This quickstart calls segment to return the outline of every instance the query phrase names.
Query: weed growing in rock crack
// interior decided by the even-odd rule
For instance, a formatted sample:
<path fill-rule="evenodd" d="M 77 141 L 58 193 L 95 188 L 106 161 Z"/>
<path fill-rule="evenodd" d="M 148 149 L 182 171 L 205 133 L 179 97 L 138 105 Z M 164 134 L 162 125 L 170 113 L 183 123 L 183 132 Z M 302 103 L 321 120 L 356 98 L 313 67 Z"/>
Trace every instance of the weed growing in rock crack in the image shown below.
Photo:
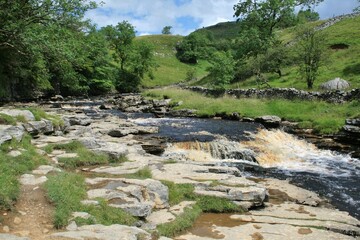
<path fill-rule="evenodd" d="M 195 200 L 194 187 L 192 184 L 176 184 L 172 182 L 168 181 L 162 181 L 162 183 L 168 187 L 169 193 L 169 204 L 172 206 L 178 204 L 183 201 L 188 200 Z"/>
<path fill-rule="evenodd" d="M 21 110 L 29 110 L 34 116 L 36 121 L 40 121 L 41 119 L 45 119 L 50 120 L 55 127 L 64 126 L 64 122 L 61 118 L 60 116 L 56 115 L 49 114 L 47 113 L 42 109 L 34 107 L 28 107 Z"/>
<path fill-rule="evenodd" d="M 88 219 L 74 219 L 78 225 L 91 224 L 98 223 L 96 224 L 110 225 L 114 224 L 133 225 L 139 220 L 121 209 L 112 207 L 107 204 L 105 200 L 101 199 L 103 200 L 98 200 L 99 204 L 97 205 L 82 205 L 79 211 L 87 212 L 92 216 Z"/>
<path fill-rule="evenodd" d="M 0 113 L 0 124 L 11 125 L 16 125 L 16 119 L 13 117 L 3 113 Z"/>
<path fill-rule="evenodd" d="M 158 232 L 160 236 L 173 237 L 183 232 L 187 229 L 191 227 L 196 219 L 202 212 L 201 208 L 199 206 L 195 205 L 191 207 L 189 207 L 184 209 L 184 213 L 178 216 L 174 221 L 167 223 L 158 225 L 157 228 Z"/>
<path fill-rule="evenodd" d="M 127 178 L 142 179 L 147 179 L 152 178 L 152 176 L 151 169 L 149 167 L 145 167 L 132 174 L 128 174 L 123 177 Z"/>
<path fill-rule="evenodd" d="M 51 144 L 47 145 L 44 149 L 48 154 L 55 150 L 62 150 L 68 153 L 76 153 L 78 157 L 69 157 L 59 158 L 59 162 L 65 167 L 63 168 L 72 169 L 83 166 L 90 166 L 104 164 L 116 163 L 120 163 L 128 161 L 127 157 L 123 155 L 117 158 L 110 157 L 106 154 L 96 153 L 92 151 L 87 149 L 83 144 L 77 141 L 72 141 L 68 143 L 58 144 Z"/>
<path fill-rule="evenodd" d="M 32 170 L 38 166 L 47 162 L 44 156 L 39 155 L 36 150 L 31 144 L 31 137 L 27 135 L 19 142 L 14 139 L 11 141 L 3 144 L 0 148 L 0 191 L 0 209 L 11 209 L 13 204 L 17 199 L 19 195 L 20 191 L 20 185 L 18 179 L 20 175 Z M 7 155 L 12 150 L 17 150 L 21 151 L 21 155 L 14 157 Z"/>
<path fill-rule="evenodd" d="M 178 161 L 171 159 L 164 161 L 163 164 L 174 164 L 178 162 Z"/>

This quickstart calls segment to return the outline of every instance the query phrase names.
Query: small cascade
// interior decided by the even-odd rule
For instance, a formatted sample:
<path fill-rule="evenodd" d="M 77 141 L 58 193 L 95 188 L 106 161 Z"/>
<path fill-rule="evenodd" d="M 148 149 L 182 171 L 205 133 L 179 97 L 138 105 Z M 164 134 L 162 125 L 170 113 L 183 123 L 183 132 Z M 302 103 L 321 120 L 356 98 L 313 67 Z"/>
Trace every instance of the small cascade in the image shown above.
<path fill-rule="evenodd" d="M 197 142 L 199 141 L 191 142 L 183 142 L 173 143 L 171 147 L 168 150 L 168 152 L 181 152 L 186 155 L 188 159 L 196 161 L 202 160 L 223 159 L 230 159 L 243 160 L 252 162 L 256 161 L 254 157 L 254 152 L 246 148 L 238 142 L 236 142 L 225 140 L 215 140 L 210 142 Z"/>

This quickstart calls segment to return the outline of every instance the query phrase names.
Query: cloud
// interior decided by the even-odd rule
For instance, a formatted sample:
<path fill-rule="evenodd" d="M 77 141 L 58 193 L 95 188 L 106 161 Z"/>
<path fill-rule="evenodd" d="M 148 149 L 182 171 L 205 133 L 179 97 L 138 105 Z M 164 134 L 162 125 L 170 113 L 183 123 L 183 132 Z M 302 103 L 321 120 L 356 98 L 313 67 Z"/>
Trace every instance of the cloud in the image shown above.
<path fill-rule="evenodd" d="M 233 6 L 239 0 L 119 0 L 103 0 L 105 4 L 97 9 L 89 11 L 86 16 L 100 27 L 108 25 L 115 25 L 119 22 L 126 20 L 134 25 L 139 35 L 143 35 L 144 33 L 159 34 L 164 26 L 173 26 L 172 30 L 173 34 L 186 35 L 198 28 L 205 26 L 213 25 L 221 21 L 229 21 L 233 20 Z M 99 3 L 102 0 L 95 0 Z"/>
<path fill-rule="evenodd" d="M 234 12 L 233 7 L 240 0 L 94 0 L 99 3 L 104 2 L 106 3 L 97 9 L 89 11 L 86 16 L 100 27 L 108 25 L 115 25 L 119 22 L 126 20 L 135 26 L 138 35 L 153 34 L 160 34 L 163 26 L 172 26 L 172 34 L 187 35 L 196 29 L 216 24 L 220 22 L 231 21 L 235 20 L 233 17 Z M 326 0 L 314 9 L 319 12 L 321 19 L 329 18 L 338 15 L 351 12 L 353 8 L 357 6 L 358 0 L 341 0 L 341 4 L 339 0 Z"/>

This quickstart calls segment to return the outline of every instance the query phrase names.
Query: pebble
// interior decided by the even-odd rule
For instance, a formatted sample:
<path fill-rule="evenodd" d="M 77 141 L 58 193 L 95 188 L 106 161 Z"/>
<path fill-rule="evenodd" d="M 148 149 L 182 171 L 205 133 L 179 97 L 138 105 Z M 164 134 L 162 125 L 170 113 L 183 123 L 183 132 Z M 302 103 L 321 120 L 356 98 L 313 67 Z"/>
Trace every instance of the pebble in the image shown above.
<path fill-rule="evenodd" d="M 20 224 L 22 221 L 19 217 L 15 217 L 14 220 L 15 225 L 16 224 Z"/>
<path fill-rule="evenodd" d="M 26 212 L 20 211 L 18 212 L 23 216 L 27 214 Z"/>
<path fill-rule="evenodd" d="M 42 233 L 43 232 L 45 234 L 49 233 L 49 230 L 47 229 L 43 229 Z"/>
<path fill-rule="evenodd" d="M 10 232 L 10 228 L 8 226 L 4 226 L 3 229 L 4 234 L 5 233 L 9 233 Z"/>

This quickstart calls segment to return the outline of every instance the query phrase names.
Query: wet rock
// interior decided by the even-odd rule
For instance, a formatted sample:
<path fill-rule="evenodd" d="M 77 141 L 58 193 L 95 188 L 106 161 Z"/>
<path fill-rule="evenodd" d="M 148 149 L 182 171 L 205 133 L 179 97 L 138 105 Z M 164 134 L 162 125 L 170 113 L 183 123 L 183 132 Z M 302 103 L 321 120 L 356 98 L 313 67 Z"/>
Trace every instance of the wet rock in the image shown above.
<path fill-rule="evenodd" d="M 351 125 L 345 125 L 343 128 L 343 130 L 352 134 L 360 134 L 360 127 Z"/>
<path fill-rule="evenodd" d="M 155 144 L 145 144 L 141 145 L 142 147 L 147 153 L 160 156 L 162 154 L 163 154 L 167 146 L 164 144 L 160 144 L 162 143 L 157 144 L 153 143 Z"/>
<path fill-rule="evenodd" d="M 75 230 L 66 232 L 55 233 L 50 236 L 50 239 L 56 240 L 57 239 L 62 240 L 66 239 L 71 240 L 83 240 L 87 239 L 100 240 L 116 240 L 120 239 L 133 240 L 141 239 L 146 240 L 150 240 L 151 238 L 150 234 L 145 231 L 135 227 L 132 227 L 115 224 L 115 225 L 106 226 L 100 225 L 88 225 L 79 227 Z"/>
<path fill-rule="evenodd" d="M 118 129 L 114 129 L 109 131 L 108 134 L 109 136 L 116 137 L 123 137 L 128 135 L 131 134 L 137 135 L 138 134 L 150 134 L 157 133 L 158 131 L 158 127 L 150 127 L 138 126 L 134 126 L 132 127 L 122 127 Z"/>
<path fill-rule="evenodd" d="M 35 121 L 35 118 L 31 111 L 27 110 L 8 109 L 4 109 L 0 111 L 0 113 L 1 113 L 14 117 L 19 117 L 19 116 L 23 117 L 26 121 Z"/>
<path fill-rule="evenodd" d="M 197 113 L 197 110 L 193 109 L 182 109 L 178 110 L 170 110 L 169 115 L 175 117 L 196 117 Z"/>
<path fill-rule="evenodd" d="M 261 123 L 262 124 L 267 128 L 277 128 L 279 127 L 281 122 L 281 118 L 277 116 L 273 116 L 267 115 L 266 116 L 262 116 L 255 118 L 255 122 Z"/>
<path fill-rule="evenodd" d="M 355 118 L 353 119 L 346 119 L 346 125 L 349 125 L 356 126 L 360 127 L 360 118 Z"/>

